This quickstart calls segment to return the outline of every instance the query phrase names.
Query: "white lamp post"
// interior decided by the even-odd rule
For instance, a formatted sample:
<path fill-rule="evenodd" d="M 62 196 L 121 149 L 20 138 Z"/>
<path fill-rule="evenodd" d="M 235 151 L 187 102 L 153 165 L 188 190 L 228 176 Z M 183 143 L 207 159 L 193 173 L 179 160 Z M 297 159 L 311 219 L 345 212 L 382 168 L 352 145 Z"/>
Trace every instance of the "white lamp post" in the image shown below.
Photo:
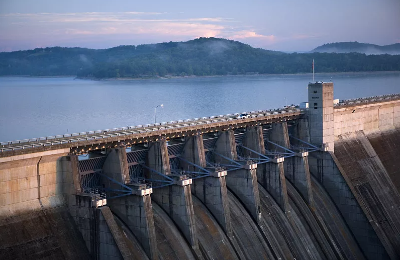
<path fill-rule="evenodd" d="M 154 116 L 155 120 L 154 121 L 156 125 L 156 112 L 158 107 L 159 107 L 163 108 L 163 104 L 159 105 L 158 105 L 153 109 L 155 109 L 154 112 Z"/>

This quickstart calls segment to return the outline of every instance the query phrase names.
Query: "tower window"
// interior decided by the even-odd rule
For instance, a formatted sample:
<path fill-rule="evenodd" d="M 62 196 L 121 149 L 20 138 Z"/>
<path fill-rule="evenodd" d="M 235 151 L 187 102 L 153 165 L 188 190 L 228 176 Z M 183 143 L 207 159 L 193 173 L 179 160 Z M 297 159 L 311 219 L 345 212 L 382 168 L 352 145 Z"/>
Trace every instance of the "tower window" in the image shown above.
<path fill-rule="evenodd" d="M 317 93 L 316 89 L 315 91 L 314 89 L 313 93 Z"/>

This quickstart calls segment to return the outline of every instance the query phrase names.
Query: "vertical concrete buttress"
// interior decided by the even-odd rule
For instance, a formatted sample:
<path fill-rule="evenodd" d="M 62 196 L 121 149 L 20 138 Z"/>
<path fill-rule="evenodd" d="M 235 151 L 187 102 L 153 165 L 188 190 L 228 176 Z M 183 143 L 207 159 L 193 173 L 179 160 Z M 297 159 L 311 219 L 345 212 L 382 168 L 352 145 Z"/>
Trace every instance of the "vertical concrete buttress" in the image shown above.
<path fill-rule="evenodd" d="M 134 194 L 107 200 L 108 205 L 113 212 L 128 226 L 139 242 L 150 259 L 158 259 L 158 253 L 153 214 L 150 194 L 142 195 L 137 195 Z M 116 148 L 108 150 L 108 155 L 103 167 L 103 174 L 123 184 L 126 184 L 134 189 L 138 188 L 129 184 L 129 171 L 126 152 L 125 148 Z M 106 187 L 121 189 L 119 185 L 104 178 L 103 177 Z"/>
<path fill-rule="evenodd" d="M 288 196 L 284 168 L 284 163 L 285 159 L 283 157 L 273 158 L 272 162 L 264 164 L 258 171 L 260 182 L 263 186 L 271 195 L 285 213 L 288 209 Z M 289 139 L 287 123 L 283 122 L 284 123 L 273 123 L 268 135 L 268 140 L 274 143 L 286 148 L 290 147 L 290 143 Z M 272 150 L 274 152 L 288 152 L 281 148 L 276 146 L 270 143 L 266 149 Z"/>
<path fill-rule="evenodd" d="M 308 143 L 311 143 L 310 138 L 309 125 L 308 120 L 304 118 L 301 118 L 297 120 L 295 125 L 292 126 L 292 135 L 298 139 L 299 139 Z M 298 145 L 302 143 L 296 140 L 293 140 L 294 145 Z"/>
<path fill-rule="evenodd" d="M 257 172 L 259 181 L 264 188 L 268 191 L 277 203 L 284 212 L 287 212 L 288 208 L 288 197 L 285 177 L 284 172 L 283 158 L 279 158 L 279 159 L 269 163 L 263 164 Z"/>
<path fill-rule="evenodd" d="M 104 163 L 103 168 L 103 173 L 114 180 L 124 184 L 130 182 L 129 175 L 129 170 L 127 160 L 126 150 L 123 146 L 122 148 L 116 148 L 107 150 L 107 157 Z M 102 180 L 106 183 L 106 187 L 116 188 L 120 188 L 117 184 L 108 180 Z"/>
<path fill-rule="evenodd" d="M 247 147 L 259 153 L 264 154 L 265 154 L 265 148 L 263 134 L 263 130 L 261 126 L 257 126 L 253 127 L 248 127 L 246 130 L 245 136 L 243 140 L 243 146 Z M 251 156 L 254 156 L 250 151 L 246 150 L 243 151 L 245 157 Z"/>
<path fill-rule="evenodd" d="M 286 148 L 290 148 L 290 143 L 288 129 L 287 122 L 283 122 L 279 123 L 273 123 L 272 126 L 271 130 L 269 131 L 268 140 L 281 146 Z M 285 150 L 272 144 L 271 143 L 270 147 L 279 152 L 286 152 Z"/>
<path fill-rule="evenodd" d="M 311 178 L 309 166 L 308 152 L 298 152 L 295 157 L 287 158 L 285 161 L 285 175 L 293 184 L 297 189 L 303 197 L 307 203 L 311 206 L 313 205 L 313 196 L 311 182 Z M 296 138 L 291 140 L 291 144 L 295 146 L 300 147 L 304 146 L 305 144 L 298 140 L 301 140 L 307 143 L 310 143 L 310 138 L 308 120 L 306 119 L 298 119 L 291 129 L 291 135 Z"/>
<path fill-rule="evenodd" d="M 229 238 L 232 234 L 231 218 L 227 193 L 226 176 L 219 176 L 216 174 L 213 176 L 207 177 L 194 180 L 192 189 L 192 193 L 198 197 L 203 202 L 213 215 L 226 233 Z M 185 159 L 193 163 L 202 167 L 206 167 L 205 154 L 202 135 L 196 135 L 187 138 L 184 149 L 183 155 Z"/>
<path fill-rule="evenodd" d="M 165 187 L 154 189 L 152 197 L 157 204 L 159 204 L 175 223 L 183 234 L 186 239 L 196 252 L 198 249 L 198 242 L 195 225 L 195 221 L 193 204 L 191 192 L 191 185 L 180 185 L 178 181 L 177 184 L 170 185 Z M 152 144 L 149 149 L 147 162 L 149 167 L 157 171 L 162 174 L 171 175 L 167 145 L 166 140 L 161 140 Z M 153 173 L 154 178 L 158 177 Z"/>
<path fill-rule="evenodd" d="M 306 151 L 301 153 L 297 153 L 294 157 L 286 158 L 284 162 L 284 170 L 286 178 L 294 185 L 306 201 L 309 206 L 313 205 L 313 199 L 311 183 L 311 178 L 309 169 L 308 154 Z"/>
<path fill-rule="evenodd" d="M 249 164 L 240 169 L 230 171 L 226 179 L 226 183 L 231 191 L 236 194 L 249 212 L 253 219 L 258 223 L 261 217 L 260 202 L 257 179 L 257 164 Z M 237 158 L 236 146 L 234 134 L 233 130 L 229 130 L 221 133 L 215 145 L 215 151 L 220 154 L 232 160 L 236 160 Z M 226 164 L 232 164 L 232 162 L 217 155 L 216 154 L 215 159 L 217 163 Z"/>
<path fill-rule="evenodd" d="M 167 143 L 165 139 L 164 139 L 159 140 L 159 141 L 151 143 L 149 147 L 147 162 L 148 167 L 155 170 L 155 171 L 168 175 L 171 173 L 169 161 Z"/>

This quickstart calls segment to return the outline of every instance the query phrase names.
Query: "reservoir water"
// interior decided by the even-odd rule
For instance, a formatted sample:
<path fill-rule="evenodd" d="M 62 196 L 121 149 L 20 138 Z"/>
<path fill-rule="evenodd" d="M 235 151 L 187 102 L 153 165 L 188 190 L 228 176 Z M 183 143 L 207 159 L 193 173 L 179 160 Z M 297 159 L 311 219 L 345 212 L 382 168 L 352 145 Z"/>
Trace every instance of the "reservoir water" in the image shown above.
<path fill-rule="evenodd" d="M 68 78 L 0 77 L 0 141 L 5 141 L 77 132 L 143 124 L 154 123 L 154 108 L 162 103 L 164 108 L 157 108 L 157 122 L 167 121 L 256 110 L 277 108 L 292 104 L 298 104 L 307 100 L 307 85 L 312 75 L 258 75 L 256 76 L 234 76 L 135 80 L 121 80 L 97 81 Z M 334 98 L 345 99 L 388 94 L 400 93 L 400 72 L 387 72 L 385 73 L 361 73 L 317 74 L 314 80 L 334 82 Z"/>

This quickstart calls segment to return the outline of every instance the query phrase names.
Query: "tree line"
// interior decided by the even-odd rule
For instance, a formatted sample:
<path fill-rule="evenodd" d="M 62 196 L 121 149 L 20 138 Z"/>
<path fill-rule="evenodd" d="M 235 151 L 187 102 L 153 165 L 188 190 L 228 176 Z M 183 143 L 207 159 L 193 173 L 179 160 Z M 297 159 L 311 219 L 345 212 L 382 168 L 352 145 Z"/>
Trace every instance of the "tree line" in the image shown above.
<path fill-rule="evenodd" d="M 400 71 L 400 55 L 367 55 L 359 53 L 286 53 L 254 48 L 248 45 L 235 41 L 213 38 L 200 38 L 185 42 L 174 42 L 133 46 L 122 46 L 101 50 L 78 48 L 67 48 L 57 47 L 5 53 L 0 53 L 0 75 L 62 76 L 67 75 L 74 75 L 81 78 L 93 78 L 97 79 L 112 78 L 141 78 L 175 76 L 191 76 L 234 75 L 259 74 L 282 74 L 305 73 L 311 72 L 312 68 L 311 64 L 314 59 L 319 72 Z"/>

